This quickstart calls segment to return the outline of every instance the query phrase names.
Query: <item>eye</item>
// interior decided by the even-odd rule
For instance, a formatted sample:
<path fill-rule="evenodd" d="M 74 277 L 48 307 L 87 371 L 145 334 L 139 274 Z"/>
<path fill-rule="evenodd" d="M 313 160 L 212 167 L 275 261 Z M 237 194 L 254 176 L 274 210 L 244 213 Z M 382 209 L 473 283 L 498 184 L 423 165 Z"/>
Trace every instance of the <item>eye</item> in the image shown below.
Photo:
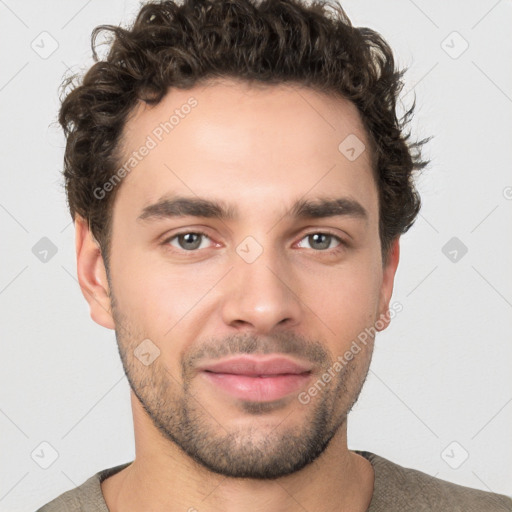
<path fill-rule="evenodd" d="M 321 232 L 317 232 L 305 236 L 300 242 L 299 247 L 303 240 L 307 240 L 311 248 L 320 251 L 324 251 L 329 249 L 333 249 L 335 251 L 340 250 L 347 245 L 341 238 L 335 235 L 328 233 Z M 338 241 L 338 245 L 333 248 L 331 243 L 334 241 Z"/>
<path fill-rule="evenodd" d="M 206 240 L 210 240 L 208 236 L 202 232 L 182 232 L 174 235 L 163 242 L 164 245 L 170 245 L 173 247 L 187 251 L 193 251 L 197 249 L 202 249 L 207 247 L 208 245 L 204 246 L 203 242 Z"/>
<path fill-rule="evenodd" d="M 205 233 L 200 231 L 177 233 L 163 241 L 163 246 L 170 246 L 176 249 L 191 252 L 209 247 L 208 242 L 212 239 Z M 307 235 L 299 242 L 298 246 L 302 247 L 305 239 L 310 246 L 309 248 L 323 252 L 336 252 L 344 249 L 348 244 L 341 238 L 333 234 L 325 232 L 315 232 Z M 333 241 L 339 243 L 333 247 Z"/>

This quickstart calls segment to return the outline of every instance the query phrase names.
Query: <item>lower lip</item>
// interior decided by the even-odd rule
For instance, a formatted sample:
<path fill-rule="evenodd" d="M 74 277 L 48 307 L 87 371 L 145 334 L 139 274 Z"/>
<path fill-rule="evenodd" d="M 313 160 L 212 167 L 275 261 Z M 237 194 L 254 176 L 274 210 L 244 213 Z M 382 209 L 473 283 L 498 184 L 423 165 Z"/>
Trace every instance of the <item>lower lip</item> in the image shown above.
<path fill-rule="evenodd" d="M 311 377 L 311 373 L 295 374 L 286 374 L 267 377 L 255 377 L 240 375 L 221 373 L 216 373 L 204 371 L 203 373 L 211 384 L 212 383 L 224 391 L 237 398 L 253 401 L 271 401 L 279 399 L 299 390 L 304 387 Z"/>

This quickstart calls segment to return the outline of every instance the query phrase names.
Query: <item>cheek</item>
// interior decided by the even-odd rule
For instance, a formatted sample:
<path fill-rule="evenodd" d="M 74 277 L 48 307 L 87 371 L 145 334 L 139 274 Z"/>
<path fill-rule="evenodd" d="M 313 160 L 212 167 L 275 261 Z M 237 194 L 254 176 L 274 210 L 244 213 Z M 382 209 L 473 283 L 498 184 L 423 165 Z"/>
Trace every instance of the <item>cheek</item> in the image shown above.
<path fill-rule="evenodd" d="M 207 265 L 170 265 L 161 258 L 147 258 L 139 257 L 125 258 L 123 262 L 115 262 L 117 272 L 114 278 L 114 289 L 119 309 L 124 313 L 130 315 L 133 321 L 146 328 L 147 332 L 157 338 L 162 338 L 179 324 L 179 328 L 197 317 L 206 303 L 204 298 L 219 280 L 225 272 L 224 268 L 215 269 Z"/>
<path fill-rule="evenodd" d="M 348 343 L 367 327 L 373 325 L 378 307 L 379 294 L 382 275 L 378 267 L 367 262 L 365 264 L 342 267 L 318 274 L 304 289 L 309 298 L 306 302 L 324 324 L 328 327 L 327 332 L 334 336 L 338 343 Z"/>

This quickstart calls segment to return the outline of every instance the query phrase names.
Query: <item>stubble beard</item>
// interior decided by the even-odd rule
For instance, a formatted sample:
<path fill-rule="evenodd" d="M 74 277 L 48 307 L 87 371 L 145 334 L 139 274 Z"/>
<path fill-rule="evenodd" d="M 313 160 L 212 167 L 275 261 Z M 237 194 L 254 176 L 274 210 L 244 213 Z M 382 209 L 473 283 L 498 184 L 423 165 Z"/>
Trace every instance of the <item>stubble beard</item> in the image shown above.
<path fill-rule="evenodd" d="M 197 357 L 192 357 L 181 363 L 181 375 L 172 375 L 161 356 L 148 366 L 143 365 L 134 355 L 134 349 L 146 337 L 127 322 L 127 318 L 113 309 L 118 347 L 124 370 L 131 388 L 146 413 L 163 437 L 171 442 L 198 464 L 212 472 L 231 478 L 274 479 L 299 471 L 314 461 L 324 452 L 339 429 L 345 426 L 348 413 L 356 402 L 368 373 L 372 349 L 370 344 L 350 362 L 307 404 L 302 404 L 295 396 L 287 406 L 292 413 L 298 408 L 303 418 L 300 424 L 293 425 L 284 418 L 280 423 L 265 423 L 266 417 L 281 406 L 281 402 L 239 402 L 241 415 L 251 415 L 254 420 L 237 427 L 222 424 L 221 419 L 214 417 L 193 390 L 194 378 L 192 363 Z M 324 369 L 332 367 L 333 360 L 322 344 L 302 339 L 289 332 L 278 336 L 279 340 L 267 340 L 263 343 L 258 337 L 247 335 L 231 337 L 216 343 L 216 347 L 222 347 L 221 354 L 260 353 L 275 352 L 297 354 L 294 350 L 307 344 L 309 350 L 301 349 L 300 356 L 306 353 Z M 318 378 L 310 382 L 319 382 L 323 371 L 319 371 Z M 360 364 L 355 364 L 361 355 Z"/>

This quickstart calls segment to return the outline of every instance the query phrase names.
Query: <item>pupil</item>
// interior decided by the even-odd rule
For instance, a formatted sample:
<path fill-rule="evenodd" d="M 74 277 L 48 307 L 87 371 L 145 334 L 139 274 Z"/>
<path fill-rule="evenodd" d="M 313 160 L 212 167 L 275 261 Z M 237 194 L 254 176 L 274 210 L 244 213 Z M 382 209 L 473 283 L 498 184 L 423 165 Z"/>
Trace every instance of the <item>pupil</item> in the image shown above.
<path fill-rule="evenodd" d="M 184 235 L 182 235 L 185 245 L 189 246 L 184 248 L 191 248 L 190 246 L 190 245 L 194 246 L 192 248 L 197 248 L 198 246 L 199 235 L 198 235 L 194 233 L 188 233 Z"/>
<path fill-rule="evenodd" d="M 330 235 L 327 235 L 319 233 L 310 236 L 314 239 L 314 243 L 318 244 L 322 247 L 316 247 L 323 249 L 328 248 Z M 324 239 L 322 243 L 322 238 Z"/>

